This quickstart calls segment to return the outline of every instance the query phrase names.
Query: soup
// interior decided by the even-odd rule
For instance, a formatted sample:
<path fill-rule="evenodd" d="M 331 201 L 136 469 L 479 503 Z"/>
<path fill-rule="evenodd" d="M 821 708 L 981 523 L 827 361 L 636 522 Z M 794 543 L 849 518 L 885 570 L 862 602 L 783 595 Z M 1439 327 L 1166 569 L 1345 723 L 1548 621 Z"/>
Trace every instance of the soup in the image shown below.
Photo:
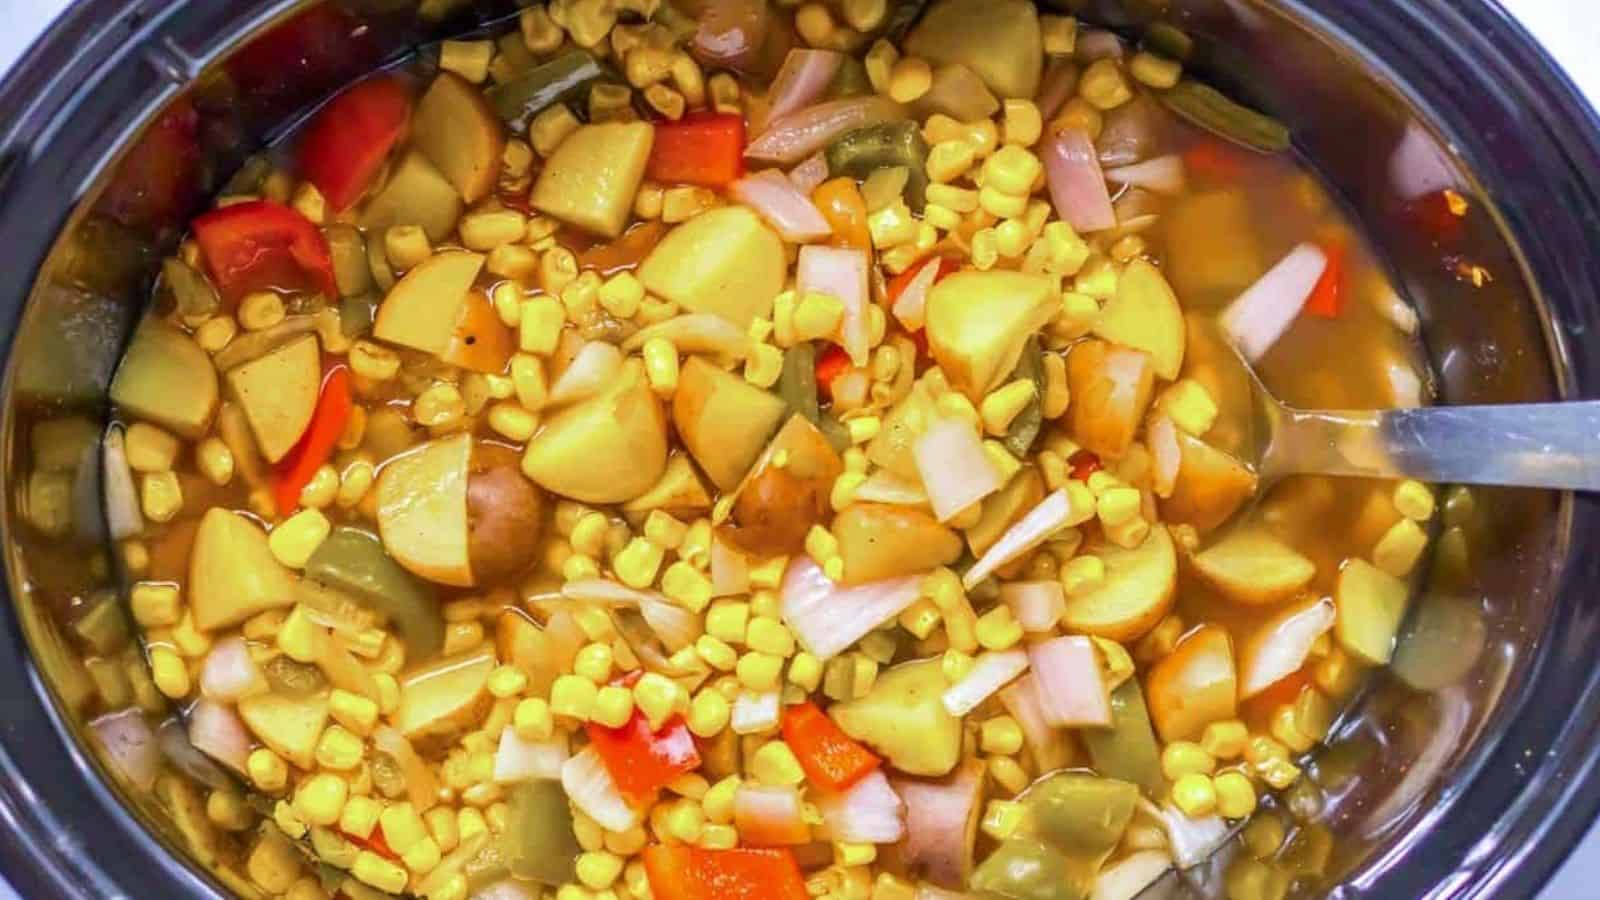
<path fill-rule="evenodd" d="M 107 507 L 141 644 L 112 654 L 91 609 L 78 620 L 108 735 L 175 702 L 203 789 L 165 779 L 166 799 L 241 885 L 292 898 L 408 892 L 423 897 L 1129 898 L 1170 868 L 1190 868 L 1250 821 L 1235 896 L 1272 897 L 1321 874 L 1326 832 L 1292 842 L 1257 805 L 1302 783 L 1302 767 L 1367 669 L 1388 665 L 1436 500 L 1430 486 L 1298 477 L 1259 498 L 1244 356 L 1279 397 L 1306 408 L 1378 408 L 1427 402 L 1412 314 L 1339 206 L 1291 155 L 1283 128 L 1184 75 L 1179 62 L 1024 3 L 946 0 L 906 23 L 878 5 L 576 3 L 529 8 L 507 34 L 442 44 L 430 61 L 353 84 L 235 178 L 170 259 L 110 391 L 119 419 L 105 438 Z"/>

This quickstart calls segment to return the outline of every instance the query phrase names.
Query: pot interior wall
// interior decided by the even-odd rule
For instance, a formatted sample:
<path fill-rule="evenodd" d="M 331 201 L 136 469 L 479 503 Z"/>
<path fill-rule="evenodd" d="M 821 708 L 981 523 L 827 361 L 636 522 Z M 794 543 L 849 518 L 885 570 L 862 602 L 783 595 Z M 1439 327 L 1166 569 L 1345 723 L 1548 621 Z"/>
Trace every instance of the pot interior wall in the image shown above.
<path fill-rule="evenodd" d="M 109 376 L 159 265 L 191 211 L 221 187 L 243 159 L 335 88 L 370 68 L 399 59 L 438 36 L 471 30 L 515 12 L 513 4 L 422 2 L 430 21 L 402 0 L 361 0 L 313 9 L 267 32 L 225 63 L 230 80 L 207 75 L 235 36 L 271 20 L 285 3 L 175 4 L 165 18 L 115 20 L 91 36 L 126 75 L 100 98 L 86 95 L 105 73 L 82 68 L 83 85 L 41 84 L 41 97 L 77 90 L 48 150 L 57 186 L 83 185 L 71 210 L 35 182 L 46 121 L 0 145 L 33 154 L 0 170 L 1 229 L 17 228 L 19 206 L 28 207 L 32 235 L 61 233 L 42 266 L 31 256 L 13 280 L 37 276 L 9 356 L 3 436 L 11 500 L 6 509 L 9 572 L 16 609 L 70 754 L 94 753 L 80 726 L 94 683 L 69 648 L 81 639 L 73 627 L 85 610 L 118 591 L 116 549 L 108 544 L 100 505 L 98 439 Z M 1467 175 L 1462 157 L 1494 180 L 1509 163 L 1471 127 L 1457 100 L 1426 82 L 1398 90 L 1394 68 L 1371 55 L 1411 50 L 1396 39 L 1385 47 L 1355 2 L 1285 2 L 1281 7 L 1231 0 L 1094 2 L 1056 4 L 1125 34 L 1188 44 L 1189 64 L 1235 95 L 1275 114 L 1293 127 L 1297 146 L 1366 227 L 1421 316 L 1440 403 L 1476 403 L 1551 400 L 1566 374 L 1556 331 L 1532 288 L 1497 197 Z M 1387 676 L 1376 677 L 1310 768 L 1316 789 L 1289 801 L 1321 808 L 1304 840 L 1313 855 L 1329 834 L 1333 880 L 1370 887 L 1416 861 L 1414 824 L 1438 820 L 1525 700 L 1536 642 L 1552 618 L 1555 579 L 1565 557 L 1571 512 L 1556 495 L 1510 490 L 1474 491 L 1477 513 L 1460 530 L 1460 554 L 1437 561 L 1421 592 L 1470 605 L 1484 625 L 1483 650 L 1464 678 L 1423 692 Z M 1396 189 L 1416 180 L 1457 189 L 1473 205 L 1458 241 L 1447 249 L 1432 242 Z M 158 801 L 121 785 L 121 794 L 170 841 L 205 863 L 219 848 L 193 845 L 172 823 L 175 787 Z M 1167 896 L 1217 894 L 1223 880 L 1222 862 L 1161 886 Z M 1452 126 L 1449 145 L 1438 139 L 1440 125 Z"/>

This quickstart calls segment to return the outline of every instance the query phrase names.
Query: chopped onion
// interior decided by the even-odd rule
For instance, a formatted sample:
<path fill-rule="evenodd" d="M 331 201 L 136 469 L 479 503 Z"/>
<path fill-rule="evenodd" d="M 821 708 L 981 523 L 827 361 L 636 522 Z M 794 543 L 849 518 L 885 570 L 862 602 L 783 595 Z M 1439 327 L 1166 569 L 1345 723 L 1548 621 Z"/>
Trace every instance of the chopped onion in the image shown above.
<path fill-rule="evenodd" d="M 1261 627 L 1260 632 L 1247 642 L 1241 656 L 1238 690 L 1241 701 L 1265 690 L 1283 678 L 1301 668 L 1317 640 L 1334 626 L 1335 609 L 1330 599 L 1322 598 L 1299 610 L 1275 618 Z"/>
<path fill-rule="evenodd" d="M 786 176 L 777 170 L 769 169 L 745 177 L 728 185 L 730 196 L 753 209 L 789 243 L 802 243 L 823 239 L 832 233 L 831 226 L 811 200 Z"/>
<path fill-rule="evenodd" d="M 394 760 L 406 783 L 407 797 L 418 812 L 425 812 L 438 803 L 439 785 L 433 770 L 417 755 L 410 742 L 402 733 L 388 725 L 381 725 L 373 732 L 373 745 L 377 750 L 386 754 Z"/>
<path fill-rule="evenodd" d="M 930 503 L 927 494 L 921 485 L 897 475 L 885 469 L 879 469 L 867 478 L 856 491 L 855 498 L 860 501 L 910 506 L 926 506 Z"/>
<path fill-rule="evenodd" d="M 815 803 L 824 820 L 824 829 L 829 839 L 838 842 L 857 843 L 890 844 L 900 841 L 905 835 L 905 805 L 881 771 L 873 771 L 843 793 L 828 793 L 817 795 Z"/>
<path fill-rule="evenodd" d="M 620 370 L 623 360 L 622 354 L 615 345 L 601 341 L 590 341 L 583 346 L 550 388 L 547 403 L 552 407 L 578 402 L 598 394 L 612 383 Z"/>
<path fill-rule="evenodd" d="M 1113 228 L 1118 224 L 1093 143 L 1083 131 L 1075 128 L 1064 128 L 1041 147 L 1050 193 L 1057 213 L 1078 232 L 1091 232 Z"/>
<path fill-rule="evenodd" d="M 1410 364 L 1400 360 L 1394 360 L 1387 365 L 1385 373 L 1390 390 L 1390 406 L 1397 408 L 1416 408 L 1423 405 L 1423 383 L 1416 371 Z"/>
<path fill-rule="evenodd" d="M 948 418 L 931 423 L 912 445 L 914 461 L 933 510 L 939 522 L 949 521 L 973 504 L 999 489 L 1004 482 L 990 460 L 973 425 L 958 419 Z"/>
<path fill-rule="evenodd" d="M 1148 887 L 1153 884 L 1172 867 L 1172 859 L 1165 850 L 1144 850 L 1135 852 L 1101 870 L 1097 877 L 1090 900 L 1134 900 Z"/>
<path fill-rule="evenodd" d="M 788 785 L 768 786 L 742 784 L 734 795 L 734 820 L 741 843 L 758 847 L 793 846 L 811 842 L 811 830 L 806 820 L 799 790 Z"/>
<path fill-rule="evenodd" d="M 492 780 L 500 785 L 530 780 L 560 780 L 564 763 L 570 758 L 566 733 L 558 732 L 548 741 L 526 741 L 517 735 L 515 728 L 507 726 L 503 728 L 494 761 Z"/>
<path fill-rule="evenodd" d="M 1058 489 L 1050 494 L 1006 531 L 963 576 L 963 583 L 969 590 L 980 583 L 995 571 L 1039 546 L 1067 525 L 1074 518 L 1071 502 L 1065 489 Z"/>
<path fill-rule="evenodd" d="M 124 432 L 119 426 L 107 431 L 103 445 L 103 490 L 105 498 L 105 512 L 111 539 L 118 540 L 136 536 L 143 531 L 144 523 L 139 496 L 126 455 Z"/>
<path fill-rule="evenodd" d="M 1140 808 L 1158 822 L 1167 833 L 1169 847 L 1179 868 L 1188 869 L 1203 862 L 1228 839 L 1229 831 L 1227 824 L 1220 816 L 1214 815 L 1194 820 L 1173 806 L 1157 807 L 1142 796 L 1139 800 Z"/>
<path fill-rule="evenodd" d="M 757 693 L 742 690 L 736 695 L 731 711 L 730 728 L 737 734 L 758 734 L 776 729 L 780 723 L 781 695 L 776 691 Z"/>
<path fill-rule="evenodd" d="M 589 746 L 567 760 L 561 767 L 560 780 L 564 790 L 574 806 L 610 832 L 625 832 L 637 824 L 641 817 L 623 798 L 599 754 L 593 747 Z"/>
<path fill-rule="evenodd" d="M 928 294 L 937 278 L 942 265 L 942 258 L 934 257 L 925 262 L 895 301 L 892 310 L 897 319 L 910 331 L 914 332 L 923 328 L 925 320 L 925 306 Z"/>
<path fill-rule="evenodd" d="M 835 51 L 797 48 L 789 51 L 771 85 L 768 109 L 760 125 L 752 123 L 753 131 L 763 133 L 765 123 L 770 123 L 811 104 L 824 93 L 844 60 L 844 55 Z"/>
<path fill-rule="evenodd" d="M 1085 64 L 1106 58 L 1119 59 L 1123 58 L 1125 50 L 1122 40 L 1113 32 L 1097 28 L 1082 28 L 1078 33 L 1074 48 L 1074 54 L 1079 61 Z"/>
<path fill-rule="evenodd" d="M 1158 193 L 1173 194 L 1182 192 L 1185 184 L 1185 170 L 1181 156 L 1174 154 L 1167 154 L 1140 162 L 1108 169 L 1104 173 L 1107 180 L 1113 183 L 1142 187 Z"/>
<path fill-rule="evenodd" d="M 843 133 L 866 126 L 906 118 L 906 110 L 888 98 L 871 95 L 825 102 L 790 114 L 771 122 L 766 131 L 746 148 L 745 154 L 748 158 L 783 164 L 793 164 L 822 149 Z"/>
<path fill-rule="evenodd" d="M 1046 720 L 1036 677 L 1029 672 L 999 692 L 999 700 L 1019 726 L 1040 770 L 1046 771 L 1058 768 L 1067 760 L 1061 737 Z"/>
<path fill-rule="evenodd" d="M 1400 140 L 1391 153 L 1388 164 L 1391 185 L 1400 198 L 1407 201 L 1457 187 L 1459 182 L 1449 157 L 1436 138 L 1415 121 L 1408 123 Z"/>
<path fill-rule="evenodd" d="M 200 673 L 200 690 L 203 695 L 219 701 L 232 702 L 260 691 L 267 686 L 262 671 L 255 661 L 242 637 L 234 636 L 217 642 L 207 654 Z"/>
<path fill-rule="evenodd" d="M 942 696 L 943 705 L 952 716 L 963 717 L 1028 669 L 1030 661 L 1028 652 L 1021 649 L 993 651 L 981 654 L 962 678 L 948 688 Z"/>
<path fill-rule="evenodd" d="M 188 712 L 188 741 L 194 748 L 240 773 L 246 771 L 246 761 L 252 749 L 253 737 L 231 706 L 201 697 Z"/>
<path fill-rule="evenodd" d="M 1014 617 L 1025 632 L 1047 632 L 1052 630 L 1065 610 L 1065 593 L 1059 581 L 1049 580 L 1005 583 L 1000 589 L 1000 600 L 1011 608 Z"/>
<path fill-rule="evenodd" d="M 1152 418 L 1147 431 L 1147 442 L 1152 458 L 1151 476 L 1153 493 L 1164 499 L 1170 497 L 1174 491 L 1178 474 L 1181 468 L 1182 454 L 1176 426 L 1165 413 L 1159 413 Z"/>
<path fill-rule="evenodd" d="M 789 171 L 788 177 L 797 189 L 809 197 L 819 185 L 829 179 L 830 173 L 825 156 L 819 152 L 807 158 Z"/>
<path fill-rule="evenodd" d="M 949 776 L 936 781 L 907 778 L 893 779 L 891 783 L 906 805 L 906 837 L 901 849 L 901 859 L 908 870 L 940 885 L 964 885 L 971 873 L 985 781 L 985 765 L 979 760 L 969 760 Z"/>
<path fill-rule="evenodd" d="M 1310 243 L 1301 243 L 1233 301 L 1220 315 L 1219 323 L 1223 331 L 1251 363 L 1256 362 L 1274 345 L 1300 313 L 1326 267 L 1327 259 L 1322 250 Z"/>
<path fill-rule="evenodd" d="M 1047 64 L 1041 79 L 1040 87 L 1035 100 L 1042 121 L 1050 122 L 1065 104 L 1069 100 L 1074 96 L 1079 78 L 1079 69 L 1070 57 L 1052 57 Z"/>
<path fill-rule="evenodd" d="M 640 330 L 622 343 L 623 352 L 631 352 L 640 348 L 651 338 L 660 337 L 670 341 L 681 354 L 710 354 L 725 360 L 740 360 L 748 356 L 754 343 L 746 331 L 721 316 L 709 313 L 691 313 L 678 316 Z"/>
<path fill-rule="evenodd" d="M 1027 652 L 1031 660 L 1042 712 L 1046 722 L 1055 727 L 1111 726 L 1112 722 L 1108 690 L 1091 638 L 1079 635 L 1059 637 L 1031 645 Z"/>
<path fill-rule="evenodd" d="M 161 765 L 161 756 L 154 734 L 140 709 L 133 707 L 122 711 L 103 715 L 93 720 L 90 725 L 101 745 L 111 766 L 133 786 L 144 791 L 150 790 L 153 786 Z"/>
<path fill-rule="evenodd" d="M 175 717 L 165 720 L 157 730 L 158 745 L 170 763 L 196 782 L 214 789 L 225 789 L 235 785 L 235 779 L 221 768 L 210 756 L 196 748 L 190 739 L 185 724 Z M 246 756 L 250 745 L 249 737 L 245 735 L 244 744 Z"/>
<path fill-rule="evenodd" d="M 1419 317 L 1415 308 L 1409 303 L 1392 287 L 1385 281 L 1375 292 L 1373 300 L 1374 307 L 1380 316 L 1408 336 L 1414 336 L 1420 325 Z"/>
<path fill-rule="evenodd" d="M 809 245 L 800 248 L 796 265 L 796 294 L 820 293 L 834 296 L 843 303 L 844 311 L 839 330 L 839 342 L 856 366 L 867 366 L 870 353 L 870 323 L 869 316 L 870 294 L 868 253 L 863 249 Z"/>
<path fill-rule="evenodd" d="M 749 572 L 750 564 L 749 557 L 714 533 L 711 543 L 709 564 L 712 587 L 712 597 L 720 597 L 746 593 L 750 588 Z"/>
<path fill-rule="evenodd" d="M 807 651 L 824 662 L 854 644 L 877 627 L 899 615 L 917 599 L 922 579 L 918 576 L 905 576 L 844 587 L 837 586 L 812 559 L 802 554 L 790 563 L 781 588 L 781 615 Z"/>
<path fill-rule="evenodd" d="M 675 604 L 657 592 L 634 589 L 606 579 L 596 578 L 569 582 L 563 585 L 561 593 L 565 598 L 636 606 L 645 621 L 670 652 L 676 652 L 693 643 L 698 636 L 698 617 Z"/>

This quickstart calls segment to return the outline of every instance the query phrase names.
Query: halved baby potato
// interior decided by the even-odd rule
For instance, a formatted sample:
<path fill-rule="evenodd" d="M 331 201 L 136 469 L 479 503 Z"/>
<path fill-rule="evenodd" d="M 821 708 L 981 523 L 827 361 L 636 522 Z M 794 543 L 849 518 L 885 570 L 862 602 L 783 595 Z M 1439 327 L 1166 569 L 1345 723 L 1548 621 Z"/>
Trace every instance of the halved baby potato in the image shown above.
<path fill-rule="evenodd" d="M 657 509 L 668 512 L 688 514 L 692 520 L 699 513 L 710 509 L 712 505 L 711 495 L 699 473 L 695 469 L 688 456 L 682 453 L 675 453 L 669 460 L 659 480 L 644 493 L 622 505 L 625 512 L 646 512 Z"/>
<path fill-rule="evenodd" d="M 783 289 L 789 267 L 781 238 L 752 211 L 742 206 L 725 206 L 701 213 L 668 232 L 639 266 L 638 278 L 650 292 L 672 301 L 689 311 L 718 315 L 744 330 L 758 317 L 770 318 L 773 301 Z"/>
<path fill-rule="evenodd" d="M 1169 522 L 1191 525 L 1201 532 L 1207 532 L 1226 522 L 1254 494 L 1258 478 L 1245 464 L 1231 455 L 1177 428 L 1163 415 L 1153 421 L 1149 430 L 1153 483 L 1160 502 L 1162 517 Z"/>
<path fill-rule="evenodd" d="M 700 357 L 692 356 L 683 364 L 673 402 L 673 421 L 685 446 L 717 487 L 724 491 L 734 490 L 745 477 L 778 427 L 786 408 L 781 398 L 750 383 L 740 376 L 719 368 Z"/>
<path fill-rule="evenodd" d="M 1177 561 L 1174 543 L 1165 528 L 1155 526 L 1141 546 L 1128 550 L 1107 542 L 1090 552 L 1104 561 L 1105 579 L 1095 588 L 1067 599 L 1061 623 L 1068 631 L 1122 641 L 1136 640 L 1151 629 L 1168 613 L 1175 598 L 1177 574 Z"/>
<path fill-rule="evenodd" d="M 315 766 L 315 748 L 323 732 L 328 716 L 328 701 L 325 693 L 304 697 L 291 697 L 274 691 L 239 699 L 238 712 L 243 722 L 265 746 L 300 768 L 310 770 Z"/>
<path fill-rule="evenodd" d="M 1055 313 L 1059 305 L 1059 291 L 1050 279 L 1042 275 L 1002 270 L 957 272 L 937 282 L 928 293 L 925 310 L 925 331 L 929 352 L 949 378 L 951 385 L 977 404 L 1016 369 L 1027 342 Z"/>
<path fill-rule="evenodd" d="M 414 741 L 420 738 L 446 738 L 476 722 L 491 700 L 487 686 L 488 676 L 496 667 L 495 648 L 486 646 L 476 651 L 443 659 L 409 674 L 401 681 L 398 706 L 393 717 L 395 725 L 404 736 Z"/>
<path fill-rule="evenodd" d="M 842 583 L 853 584 L 927 572 L 940 566 L 951 564 L 962 554 L 962 540 L 955 531 L 940 523 L 924 509 L 887 504 L 858 502 L 850 505 L 838 513 L 832 524 L 832 532 L 838 540 L 843 566 Z"/>
<path fill-rule="evenodd" d="M 650 388 L 639 359 L 627 360 L 612 389 L 564 408 L 549 420 L 528 444 L 521 464 L 523 473 L 549 492 L 588 503 L 622 503 L 638 497 L 655 485 L 666 469 L 668 452 L 667 421 L 659 400 Z"/>
<path fill-rule="evenodd" d="M 115 406 L 138 418 L 169 428 L 186 438 L 197 439 L 204 434 L 218 408 L 219 394 L 216 371 L 205 351 L 189 336 L 151 317 L 140 325 L 118 367 L 110 388 L 110 397 Z"/>
<path fill-rule="evenodd" d="M 473 445 L 471 434 L 461 434 L 430 442 L 390 460 L 381 470 L 376 486 L 379 532 L 386 551 L 404 567 L 423 578 L 444 584 L 465 587 L 474 584 L 470 555 L 467 501 L 470 462 Z"/>
<path fill-rule="evenodd" d="M 1230 599 L 1247 605 L 1268 605 L 1290 599 L 1307 586 L 1315 575 L 1316 569 L 1312 561 L 1266 532 L 1256 528 L 1241 528 L 1194 555 L 1192 561 L 1197 574 Z"/>
<path fill-rule="evenodd" d="M 211 631 L 236 625 L 261 612 L 291 605 L 295 599 L 293 574 L 271 553 L 266 532 L 251 519 L 220 507 L 212 507 L 203 516 L 195 533 L 189 560 L 187 592 L 195 627 L 203 631 Z"/>
<path fill-rule="evenodd" d="M 450 347 L 469 294 L 485 260 L 483 255 L 464 251 L 447 251 L 431 255 L 404 275 L 388 293 L 377 310 L 372 334 L 380 340 L 438 355 L 444 354 Z"/>
<path fill-rule="evenodd" d="M 1153 666 L 1147 679 L 1146 690 L 1152 720 L 1163 742 L 1196 739 L 1210 722 L 1235 718 L 1237 709 L 1237 677 L 1231 639 L 1226 630 L 1216 625 L 1207 625 L 1196 629 L 1183 638 L 1173 651 Z"/>
<path fill-rule="evenodd" d="M 1093 330 L 1095 334 L 1113 342 L 1150 353 L 1156 376 L 1167 381 L 1175 380 L 1181 371 L 1186 343 L 1186 326 L 1178 300 L 1160 270 L 1145 260 L 1136 258 L 1126 267 L 1118 281 L 1116 293 L 1103 305 Z"/>
<path fill-rule="evenodd" d="M 263 456 L 270 462 L 278 462 L 293 448 L 309 425 L 317 405 L 322 373 L 318 338 L 313 334 L 303 334 L 254 359 L 236 366 L 226 372 L 224 378 L 231 394 L 242 410 Z"/>
<path fill-rule="evenodd" d="M 500 172 L 504 143 L 503 126 L 479 90 L 455 74 L 444 71 L 439 73 L 417 104 L 412 121 L 414 143 L 438 169 L 468 204 L 477 203 L 493 191 Z"/>
<path fill-rule="evenodd" d="M 584 124 L 562 141 L 541 171 L 530 195 L 531 204 L 542 212 L 589 232 L 612 238 L 620 235 L 631 214 L 635 197 L 643 177 L 653 143 L 654 129 L 646 122 Z"/>
<path fill-rule="evenodd" d="M 445 362 L 473 371 L 488 374 L 498 374 L 504 372 L 511 357 L 517 350 L 517 338 L 514 332 L 501 321 L 486 293 L 480 289 L 471 289 L 466 295 L 457 321 L 441 358 Z"/>
<path fill-rule="evenodd" d="M 842 460 L 827 439 L 804 415 L 795 412 L 767 445 L 737 491 L 731 518 L 719 533 L 742 551 L 764 557 L 802 552 L 809 529 L 825 520 L 833 483 L 843 469 Z"/>
<path fill-rule="evenodd" d="M 1069 409 L 1072 432 L 1085 448 L 1108 460 L 1120 459 L 1132 444 L 1152 399 L 1154 379 L 1153 357 L 1144 351 L 1099 340 L 1088 340 L 1074 346 L 1067 357 L 1069 395 L 1072 399 Z"/>
<path fill-rule="evenodd" d="M 379 190 L 367 201 L 360 214 L 359 224 L 381 244 L 384 231 L 394 225 L 414 225 L 422 228 L 431 242 L 440 242 L 449 237 L 463 211 L 463 202 L 455 187 L 420 151 L 413 149 L 403 155 Z M 368 265 L 363 258 L 361 265 Z"/>

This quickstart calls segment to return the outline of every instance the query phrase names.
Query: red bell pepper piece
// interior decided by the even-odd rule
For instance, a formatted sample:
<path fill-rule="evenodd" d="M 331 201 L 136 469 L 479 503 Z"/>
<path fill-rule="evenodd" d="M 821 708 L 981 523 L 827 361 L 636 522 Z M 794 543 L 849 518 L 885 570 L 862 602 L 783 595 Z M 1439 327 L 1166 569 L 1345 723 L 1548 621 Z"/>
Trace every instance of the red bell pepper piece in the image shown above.
<path fill-rule="evenodd" d="M 653 845 L 644 850 L 644 862 L 653 898 L 657 900 L 809 900 L 805 884 L 798 865 L 791 852 L 785 849 L 745 849 L 711 850 L 688 846 Z"/>
<path fill-rule="evenodd" d="M 1347 247 L 1341 240 L 1323 245 L 1326 265 L 1304 308 L 1307 313 L 1321 318 L 1336 319 L 1342 314 L 1344 302 L 1343 289 L 1345 262 Z"/>
<path fill-rule="evenodd" d="M 381 824 L 375 826 L 367 838 L 362 838 L 344 831 L 341 828 L 340 832 L 346 839 L 360 847 L 392 861 L 399 861 L 401 857 L 389 846 L 384 835 Z"/>
<path fill-rule="evenodd" d="M 662 122 L 656 124 L 653 144 L 646 172 L 651 179 L 668 184 L 691 184 L 720 189 L 744 175 L 745 124 L 742 116 L 731 114 L 696 114 L 684 117 L 680 122 Z"/>
<path fill-rule="evenodd" d="M 817 359 L 815 365 L 815 374 L 819 392 L 823 396 L 832 398 L 832 382 L 851 367 L 849 355 L 840 346 L 830 344 Z"/>
<path fill-rule="evenodd" d="M 845 733 L 812 702 L 786 708 L 780 725 L 784 740 L 794 753 L 810 781 L 819 788 L 834 792 L 845 791 L 876 769 L 881 762 L 879 758 Z"/>
<path fill-rule="evenodd" d="M 334 213 L 346 210 L 358 201 L 381 169 L 390 152 L 404 132 L 410 111 L 410 99 L 404 87 L 394 78 L 381 76 L 360 83 L 342 92 L 320 110 L 308 125 L 299 147 L 299 165 L 302 175 L 319 189 Z"/>
<path fill-rule="evenodd" d="M 699 767 L 701 758 L 693 737 L 681 717 L 670 717 L 660 730 L 652 731 L 645 713 L 636 709 L 629 721 L 618 729 L 592 723 L 586 727 L 590 742 L 605 764 L 620 792 L 632 803 L 645 804 L 657 791 L 678 777 Z M 638 679 L 636 675 L 619 683 L 626 684 Z"/>
<path fill-rule="evenodd" d="M 194 235 L 212 280 L 226 299 L 234 301 L 253 291 L 267 289 L 316 291 L 329 298 L 338 297 L 329 248 L 319 228 L 289 206 L 263 200 L 228 205 L 204 214 L 193 221 Z"/>
<path fill-rule="evenodd" d="M 1222 141 L 1211 137 L 1201 137 L 1182 153 L 1185 165 L 1190 172 L 1212 182 L 1227 182 L 1237 180 L 1243 173 L 1244 163 L 1241 151 Z"/>
<path fill-rule="evenodd" d="M 279 514 L 286 515 L 298 506 L 300 493 L 316 472 L 330 458 L 338 440 L 346 428 L 353 405 L 349 369 L 343 365 L 336 365 L 325 374 L 316 407 L 306 431 L 292 449 L 276 466 L 273 488 Z"/>
<path fill-rule="evenodd" d="M 1102 463 L 1097 454 L 1086 449 L 1081 449 L 1068 457 L 1067 464 L 1071 466 L 1070 477 L 1077 480 L 1086 481 L 1095 472 L 1100 471 L 1103 467 Z"/>

